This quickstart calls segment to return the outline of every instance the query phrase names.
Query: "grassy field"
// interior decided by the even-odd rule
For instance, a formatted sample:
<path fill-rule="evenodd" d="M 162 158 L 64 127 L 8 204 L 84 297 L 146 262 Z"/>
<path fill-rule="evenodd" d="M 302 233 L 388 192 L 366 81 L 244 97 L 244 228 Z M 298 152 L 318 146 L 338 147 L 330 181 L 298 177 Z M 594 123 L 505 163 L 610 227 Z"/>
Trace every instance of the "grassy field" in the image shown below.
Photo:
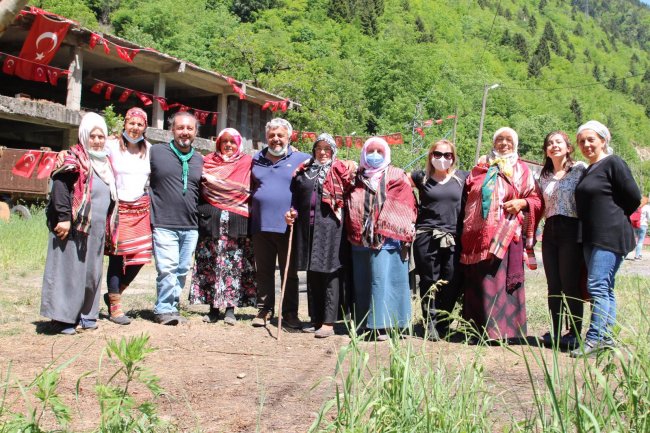
<path fill-rule="evenodd" d="M 280 431 L 385 432 L 630 432 L 650 432 L 650 320 L 647 313 L 650 296 L 650 279 L 641 270 L 643 264 L 626 262 L 617 279 L 616 289 L 618 306 L 617 348 L 596 358 L 573 360 L 560 351 L 539 347 L 534 341 L 518 346 L 470 346 L 462 342 L 447 346 L 395 335 L 387 345 L 369 344 L 353 333 L 334 341 L 332 368 L 312 375 L 296 392 L 315 398 L 309 389 L 326 389 L 314 402 L 317 408 L 310 423 L 281 419 L 279 428 L 264 427 L 263 406 L 272 404 L 265 391 L 256 397 L 259 402 L 255 431 Z M 33 337 L 33 330 L 24 323 L 37 323 L 42 271 L 45 258 L 47 232 L 42 211 L 34 210 L 32 220 L 13 219 L 8 223 L 0 223 L 0 283 L 0 347 Z M 527 272 L 526 288 L 529 335 L 542 335 L 548 328 L 544 271 Z M 144 362 L 146 339 L 129 341 L 134 347 L 108 339 L 105 343 L 113 353 L 133 368 Z M 30 431 L 47 431 L 57 429 L 64 431 L 116 431 L 115 426 L 139 420 L 137 405 L 132 403 L 132 412 L 120 412 L 124 423 L 95 425 L 73 429 L 49 416 L 49 429 Z M 130 308 L 141 312 L 151 308 L 153 278 L 150 273 L 137 280 L 148 289 L 134 289 L 128 300 Z M 38 396 L 56 396 L 57 375 L 40 374 L 23 392 L 39 402 Z M 11 432 L 17 409 L 2 399 L 0 409 L 0 432 Z M 170 374 L 161 367 L 168 362 L 161 359 L 149 372 L 169 384 Z M 170 338 L 166 329 L 153 325 L 148 328 L 157 344 Z M 239 346 L 254 335 L 251 327 L 240 327 L 233 344 Z M 101 417 L 117 401 L 110 392 L 120 393 L 120 387 L 98 392 L 106 392 Z M 313 346 L 305 345 L 295 356 L 300 359 L 317 359 Z M 277 368 L 269 373 L 272 380 L 285 381 L 294 374 Z M 148 416 L 143 431 L 157 431 L 156 416 Z M 41 405 L 45 412 L 54 412 L 59 401 L 55 399 Z M 287 336 L 292 346 L 300 346 L 307 336 Z M 3 375 L 1 393 L 11 391 L 8 378 Z M 196 431 L 227 431 L 231 428 L 214 428 L 203 426 Z M 187 334 L 181 333 L 173 344 L 185 344 Z M 18 291 L 11 288 L 18 280 L 25 282 Z M 515 369 L 523 373 L 516 381 L 511 374 Z M 201 348 L 196 348 L 195 359 L 204 356 Z M 148 404 L 161 404 L 161 400 L 153 398 Z M 75 416 L 83 418 L 83 411 L 78 411 Z M 36 345 L 46 341 L 36 337 Z M 175 429 L 165 424 L 165 431 Z M 197 417 L 195 408 L 188 411 Z M 191 381 L 181 375 L 180 381 Z M 201 322 L 193 316 L 191 322 Z"/>

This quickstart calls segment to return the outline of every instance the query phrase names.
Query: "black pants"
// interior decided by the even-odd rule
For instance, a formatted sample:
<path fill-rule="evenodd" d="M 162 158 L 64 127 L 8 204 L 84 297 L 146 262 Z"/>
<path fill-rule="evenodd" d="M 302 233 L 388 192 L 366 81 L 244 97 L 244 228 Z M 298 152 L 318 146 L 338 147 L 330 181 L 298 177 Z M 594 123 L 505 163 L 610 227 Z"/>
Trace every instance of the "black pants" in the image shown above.
<path fill-rule="evenodd" d="M 120 288 L 130 285 L 137 275 L 143 266 L 144 265 L 134 265 L 124 268 L 123 263 L 123 256 L 111 255 L 109 257 L 109 262 L 107 270 L 107 284 L 109 293 L 120 293 Z"/>
<path fill-rule="evenodd" d="M 584 266 L 584 262 L 582 245 L 577 242 L 578 237 L 579 223 L 578 219 L 557 215 L 546 220 L 543 233 L 542 252 L 543 263 L 548 285 L 548 305 L 552 319 L 553 335 L 559 338 L 562 326 L 562 316 L 566 314 L 569 331 L 579 336 L 582 328 L 583 304 L 581 297 L 580 281 L 581 271 Z"/>
<path fill-rule="evenodd" d="M 253 245 L 256 269 L 257 293 L 258 308 L 274 312 L 275 300 L 275 277 L 276 259 L 279 263 L 282 282 L 285 277 L 284 273 L 288 248 L 288 235 L 270 232 L 260 232 L 253 235 Z M 283 315 L 297 315 L 299 302 L 298 276 L 294 258 L 296 252 L 294 251 L 289 265 L 282 311 Z"/>
<path fill-rule="evenodd" d="M 324 323 L 331 324 L 337 321 L 339 305 L 340 279 L 339 271 L 332 273 L 324 273 L 311 271 L 307 271 L 307 283 L 309 312 L 312 324 L 319 325 Z"/>
<path fill-rule="evenodd" d="M 450 324 L 449 315 L 453 310 L 460 297 L 459 280 L 457 273 L 459 258 L 459 248 L 452 246 L 448 248 L 440 248 L 440 239 L 434 239 L 430 233 L 421 233 L 416 236 L 413 247 L 415 266 L 420 279 L 419 283 L 422 311 L 425 321 L 436 320 L 436 327 L 440 333 L 446 334 Z M 431 287 L 438 282 L 437 289 Z M 446 283 L 439 283 L 439 281 L 446 281 Z"/>

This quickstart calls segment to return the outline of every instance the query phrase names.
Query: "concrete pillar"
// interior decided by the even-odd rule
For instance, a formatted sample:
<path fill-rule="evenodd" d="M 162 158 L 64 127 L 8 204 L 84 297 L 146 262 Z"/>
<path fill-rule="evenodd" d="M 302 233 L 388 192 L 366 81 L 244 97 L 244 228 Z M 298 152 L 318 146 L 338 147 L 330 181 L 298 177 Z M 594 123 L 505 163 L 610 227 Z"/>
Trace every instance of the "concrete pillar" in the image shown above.
<path fill-rule="evenodd" d="M 218 100 L 218 110 L 217 133 L 218 134 L 219 132 L 227 127 L 228 109 L 228 94 L 224 93 L 219 95 Z"/>
<path fill-rule="evenodd" d="M 78 46 L 73 48 L 73 59 L 70 64 L 68 69 L 69 71 L 67 88 L 66 107 L 72 110 L 81 110 L 82 83 L 83 61 L 83 50 Z"/>
<path fill-rule="evenodd" d="M 160 106 L 158 102 L 154 100 L 153 102 L 152 117 L 151 125 L 153 128 L 162 129 L 164 128 L 165 113 Z M 166 80 L 165 76 L 161 74 L 157 74 L 154 84 L 154 88 L 153 95 L 161 97 L 165 97 L 166 87 Z"/>

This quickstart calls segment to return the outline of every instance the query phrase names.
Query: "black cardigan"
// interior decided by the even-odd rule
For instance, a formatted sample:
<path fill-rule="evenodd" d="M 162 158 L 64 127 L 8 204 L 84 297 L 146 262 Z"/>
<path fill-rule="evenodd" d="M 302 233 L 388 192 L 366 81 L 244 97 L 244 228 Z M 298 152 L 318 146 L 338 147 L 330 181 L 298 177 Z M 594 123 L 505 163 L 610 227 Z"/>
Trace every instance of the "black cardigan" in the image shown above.
<path fill-rule="evenodd" d="M 623 255 L 629 253 L 635 246 L 634 234 L 629 217 L 639 206 L 641 198 L 639 189 L 626 163 L 619 157 L 614 154 L 589 166 L 584 176 L 576 188 L 575 195 L 578 216 L 582 223 L 581 239 L 583 243 L 602 248 Z"/>

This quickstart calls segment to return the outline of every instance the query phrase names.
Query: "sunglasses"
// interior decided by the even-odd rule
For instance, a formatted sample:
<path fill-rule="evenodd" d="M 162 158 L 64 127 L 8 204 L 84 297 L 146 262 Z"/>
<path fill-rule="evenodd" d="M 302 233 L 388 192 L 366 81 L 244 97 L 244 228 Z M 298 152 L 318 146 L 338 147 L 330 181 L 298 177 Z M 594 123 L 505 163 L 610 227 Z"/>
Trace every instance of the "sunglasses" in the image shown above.
<path fill-rule="evenodd" d="M 445 159 L 449 160 L 453 159 L 453 153 L 451 152 L 445 152 L 433 151 L 432 154 L 435 159 L 440 159 L 444 156 Z"/>

